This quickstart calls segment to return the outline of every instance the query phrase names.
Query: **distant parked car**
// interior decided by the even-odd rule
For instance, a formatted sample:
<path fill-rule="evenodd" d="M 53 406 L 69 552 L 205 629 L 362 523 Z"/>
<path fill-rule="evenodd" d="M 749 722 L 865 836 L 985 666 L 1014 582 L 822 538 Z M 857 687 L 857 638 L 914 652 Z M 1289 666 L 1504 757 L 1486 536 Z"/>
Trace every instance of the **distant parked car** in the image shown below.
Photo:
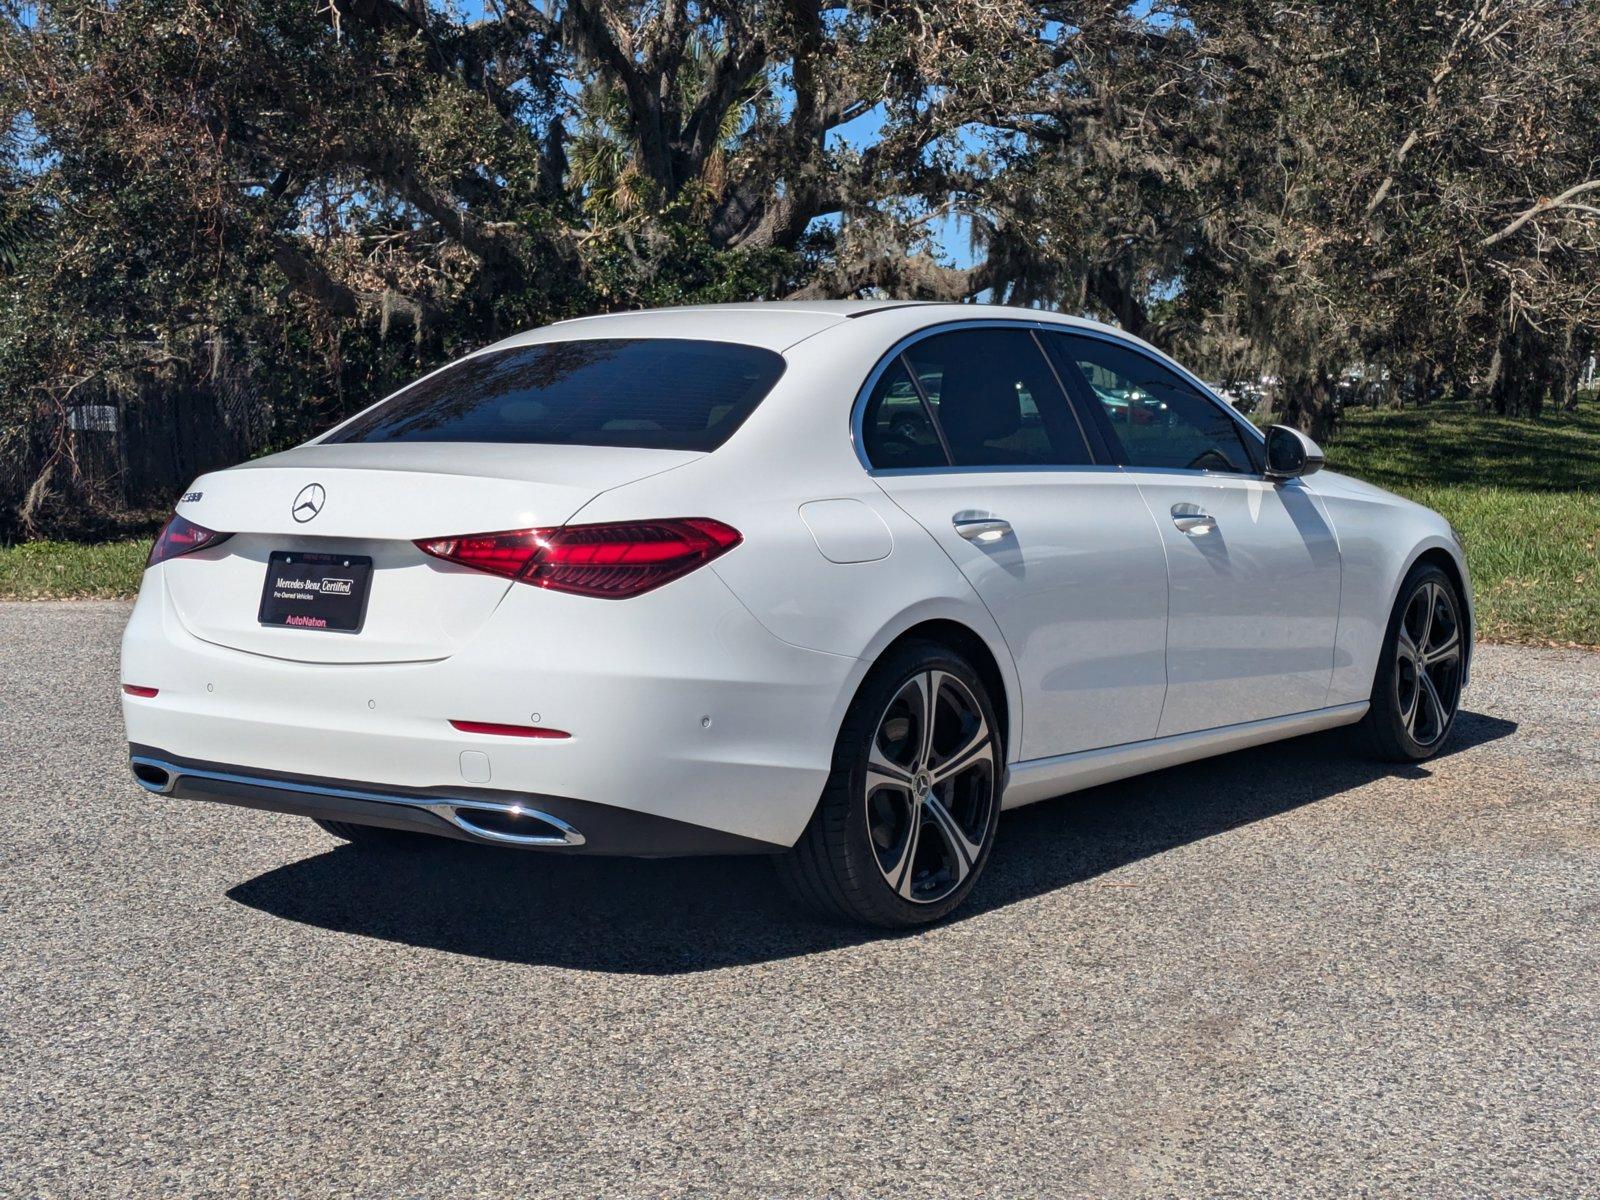
<path fill-rule="evenodd" d="M 1091 385 L 1112 421 L 1140 425 L 1148 425 L 1159 421 L 1168 407 L 1163 401 L 1137 388 L 1116 388 Z"/>
<path fill-rule="evenodd" d="M 1253 381 L 1244 380 L 1229 382 L 1211 382 L 1206 385 L 1213 393 L 1224 400 L 1242 414 L 1250 414 L 1256 410 L 1264 396 L 1264 390 L 1261 384 Z"/>
<path fill-rule="evenodd" d="M 1259 432 L 1168 358 L 1112 328 L 1024 309 L 845 301 L 691 308 L 580 319 L 518 335 L 442 368 L 301 447 L 196 479 L 155 543 L 122 647 L 123 708 L 135 778 L 149 791 L 304 815 L 357 846 L 419 833 L 557 853 L 643 855 L 770 853 L 795 894 L 829 915 L 900 928 L 938 919 L 964 900 L 989 861 L 1001 808 L 1279 738 L 1360 722 L 1379 753 L 1406 762 L 1436 754 L 1449 734 L 1470 663 L 1472 613 L 1466 565 L 1450 526 L 1430 510 L 1322 468 L 1322 451 L 1289 427 Z"/>

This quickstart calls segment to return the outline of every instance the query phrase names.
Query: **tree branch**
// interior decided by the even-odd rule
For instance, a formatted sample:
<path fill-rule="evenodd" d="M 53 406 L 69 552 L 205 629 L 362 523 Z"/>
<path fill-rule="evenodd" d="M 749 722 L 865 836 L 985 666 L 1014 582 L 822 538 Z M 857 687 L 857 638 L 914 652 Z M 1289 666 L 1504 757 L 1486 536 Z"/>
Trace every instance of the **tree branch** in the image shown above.
<path fill-rule="evenodd" d="M 1438 65 L 1432 74 L 1422 104 L 1422 114 L 1394 153 L 1389 171 L 1365 207 L 1365 215 L 1370 218 L 1388 196 L 1408 156 L 1422 136 L 1422 126 L 1426 119 L 1438 106 L 1440 99 L 1440 85 L 1455 69 L 1457 57 L 1464 43 L 1486 25 L 1494 0 L 1481 0 L 1480 4 L 1463 19 Z"/>
<path fill-rule="evenodd" d="M 1567 208 L 1589 213 L 1596 211 L 1591 207 L 1572 203 L 1577 197 L 1600 188 L 1600 179 L 1588 181 L 1570 188 L 1553 199 L 1543 197 L 1504 227 L 1479 241 L 1480 248 L 1489 248 L 1509 238 L 1530 221 L 1540 215 L 1558 209 Z"/>
<path fill-rule="evenodd" d="M 847 266 L 828 277 L 820 278 L 788 295 L 785 299 L 800 300 L 848 296 L 868 288 L 878 288 L 898 299 L 965 301 L 994 286 L 993 270 L 988 260 L 967 268 L 946 267 L 926 255 L 902 256 L 885 253 Z"/>
<path fill-rule="evenodd" d="M 408 297 L 389 289 L 379 292 L 359 291 L 335 278 L 287 237 L 279 237 L 273 245 L 272 261 L 295 289 L 308 297 L 333 316 L 354 317 L 376 310 L 385 333 L 395 318 L 409 325 L 419 337 L 425 328 L 435 323 L 440 315 L 438 309 L 430 301 Z"/>
<path fill-rule="evenodd" d="M 564 24 L 570 41 L 586 57 L 618 81 L 622 87 L 630 110 L 630 130 L 641 165 L 648 177 L 670 193 L 675 182 L 670 150 L 663 122 L 662 97 L 652 85 L 652 79 L 623 48 L 597 0 L 575 0 L 566 7 Z"/>
<path fill-rule="evenodd" d="M 380 151 L 361 156 L 358 164 L 371 174 L 375 183 L 386 185 L 397 196 L 437 223 L 447 235 L 468 250 L 487 266 L 494 269 L 520 271 L 521 257 L 516 246 L 486 224 L 456 205 L 449 196 L 436 190 L 409 165 L 397 151 Z"/>
<path fill-rule="evenodd" d="M 717 139 L 724 117 L 737 101 L 746 86 L 766 65 L 768 52 L 764 39 L 758 35 L 742 48 L 732 47 L 719 59 L 706 87 L 684 127 L 682 142 L 685 148 L 685 179 L 697 175 L 717 146 Z M 796 104 L 798 109 L 802 104 L 797 90 Z"/>
<path fill-rule="evenodd" d="M 327 10 L 336 35 L 341 35 L 345 21 L 351 19 L 373 29 L 419 38 L 425 43 L 430 65 L 437 72 L 455 74 L 454 67 L 431 28 L 410 7 L 404 7 L 389 0 L 330 0 Z"/>

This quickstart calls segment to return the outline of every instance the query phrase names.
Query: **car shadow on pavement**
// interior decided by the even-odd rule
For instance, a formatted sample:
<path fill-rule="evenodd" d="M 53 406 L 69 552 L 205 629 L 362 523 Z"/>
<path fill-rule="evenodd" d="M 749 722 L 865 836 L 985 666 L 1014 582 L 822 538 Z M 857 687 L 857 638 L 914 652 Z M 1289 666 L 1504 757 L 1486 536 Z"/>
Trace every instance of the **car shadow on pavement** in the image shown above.
<path fill-rule="evenodd" d="M 376 850 L 343 846 L 265 873 L 231 888 L 229 898 L 268 914 L 322 928 L 496 960 L 626 974 L 671 975 L 798 956 L 898 935 L 822 923 L 793 909 L 782 893 L 769 862 L 762 858 L 643 860 L 591 858 L 510 851 L 421 838 L 415 848 Z M 987 873 L 954 919 L 959 921 L 1040 894 L 1081 883 L 1129 863 L 1340 794 L 1386 776 L 1424 777 L 1429 769 L 1372 762 L 1351 755 L 1340 730 L 1236 753 L 1103 786 L 1006 814 Z M 1450 755 L 1512 734 L 1516 723 L 1463 710 L 1444 753 Z"/>

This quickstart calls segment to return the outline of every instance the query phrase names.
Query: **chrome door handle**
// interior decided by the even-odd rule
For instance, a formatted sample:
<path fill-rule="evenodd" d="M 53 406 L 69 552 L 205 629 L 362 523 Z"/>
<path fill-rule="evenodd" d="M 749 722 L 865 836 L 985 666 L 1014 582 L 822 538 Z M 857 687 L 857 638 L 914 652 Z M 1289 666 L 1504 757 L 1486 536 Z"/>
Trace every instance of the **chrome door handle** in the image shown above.
<path fill-rule="evenodd" d="M 965 518 L 957 517 L 952 520 L 955 531 L 964 539 L 984 544 L 996 542 L 1012 534 L 1012 526 L 1007 520 L 996 518 Z"/>
<path fill-rule="evenodd" d="M 1198 505 L 1191 503 L 1180 503 L 1172 506 L 1170 510 L 1174 525 L 1181 532 L 1195 537 L 1215 531 L 1216 521 Z"/>

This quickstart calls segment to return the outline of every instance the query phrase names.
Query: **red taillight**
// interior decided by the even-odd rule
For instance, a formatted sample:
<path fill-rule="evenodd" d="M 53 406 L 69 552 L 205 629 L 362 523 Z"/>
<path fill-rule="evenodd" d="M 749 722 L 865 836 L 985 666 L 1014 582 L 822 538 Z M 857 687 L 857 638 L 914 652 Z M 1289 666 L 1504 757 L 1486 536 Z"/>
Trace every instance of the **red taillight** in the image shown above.
<path fill-rule="evenodd" d="M 213 531 L 175 514 L 167 520 L 158 535 L 147 559 L 147 569 L 164 561 L 221 543 L 233 535 Z"/>
<path fill-rule="evenodd" d="M 682 576 L 738 545 L 743 536 L 730 526 L 710 518 L 679 518 L 675 519 L 595 524 L 478 534 L 420 540 L 415 543 L 425 553 L 469 567 L 549 589 L 604 598 L 632 597 Z"/>
<path fill-rule="evenodd" d="M 571 736 L 568 732 L 541 726 L 526 726 L 452 719 L 448 722 L 458 731 L 478 734 L 545 739 L 566 739 Z"/>
<path fill-rule="evenodd" d="M 122 691 L 127 695 L 140 698 L 155 698 L 158 694 L 157 688 L 138 685 L 122 684 Z"/>

